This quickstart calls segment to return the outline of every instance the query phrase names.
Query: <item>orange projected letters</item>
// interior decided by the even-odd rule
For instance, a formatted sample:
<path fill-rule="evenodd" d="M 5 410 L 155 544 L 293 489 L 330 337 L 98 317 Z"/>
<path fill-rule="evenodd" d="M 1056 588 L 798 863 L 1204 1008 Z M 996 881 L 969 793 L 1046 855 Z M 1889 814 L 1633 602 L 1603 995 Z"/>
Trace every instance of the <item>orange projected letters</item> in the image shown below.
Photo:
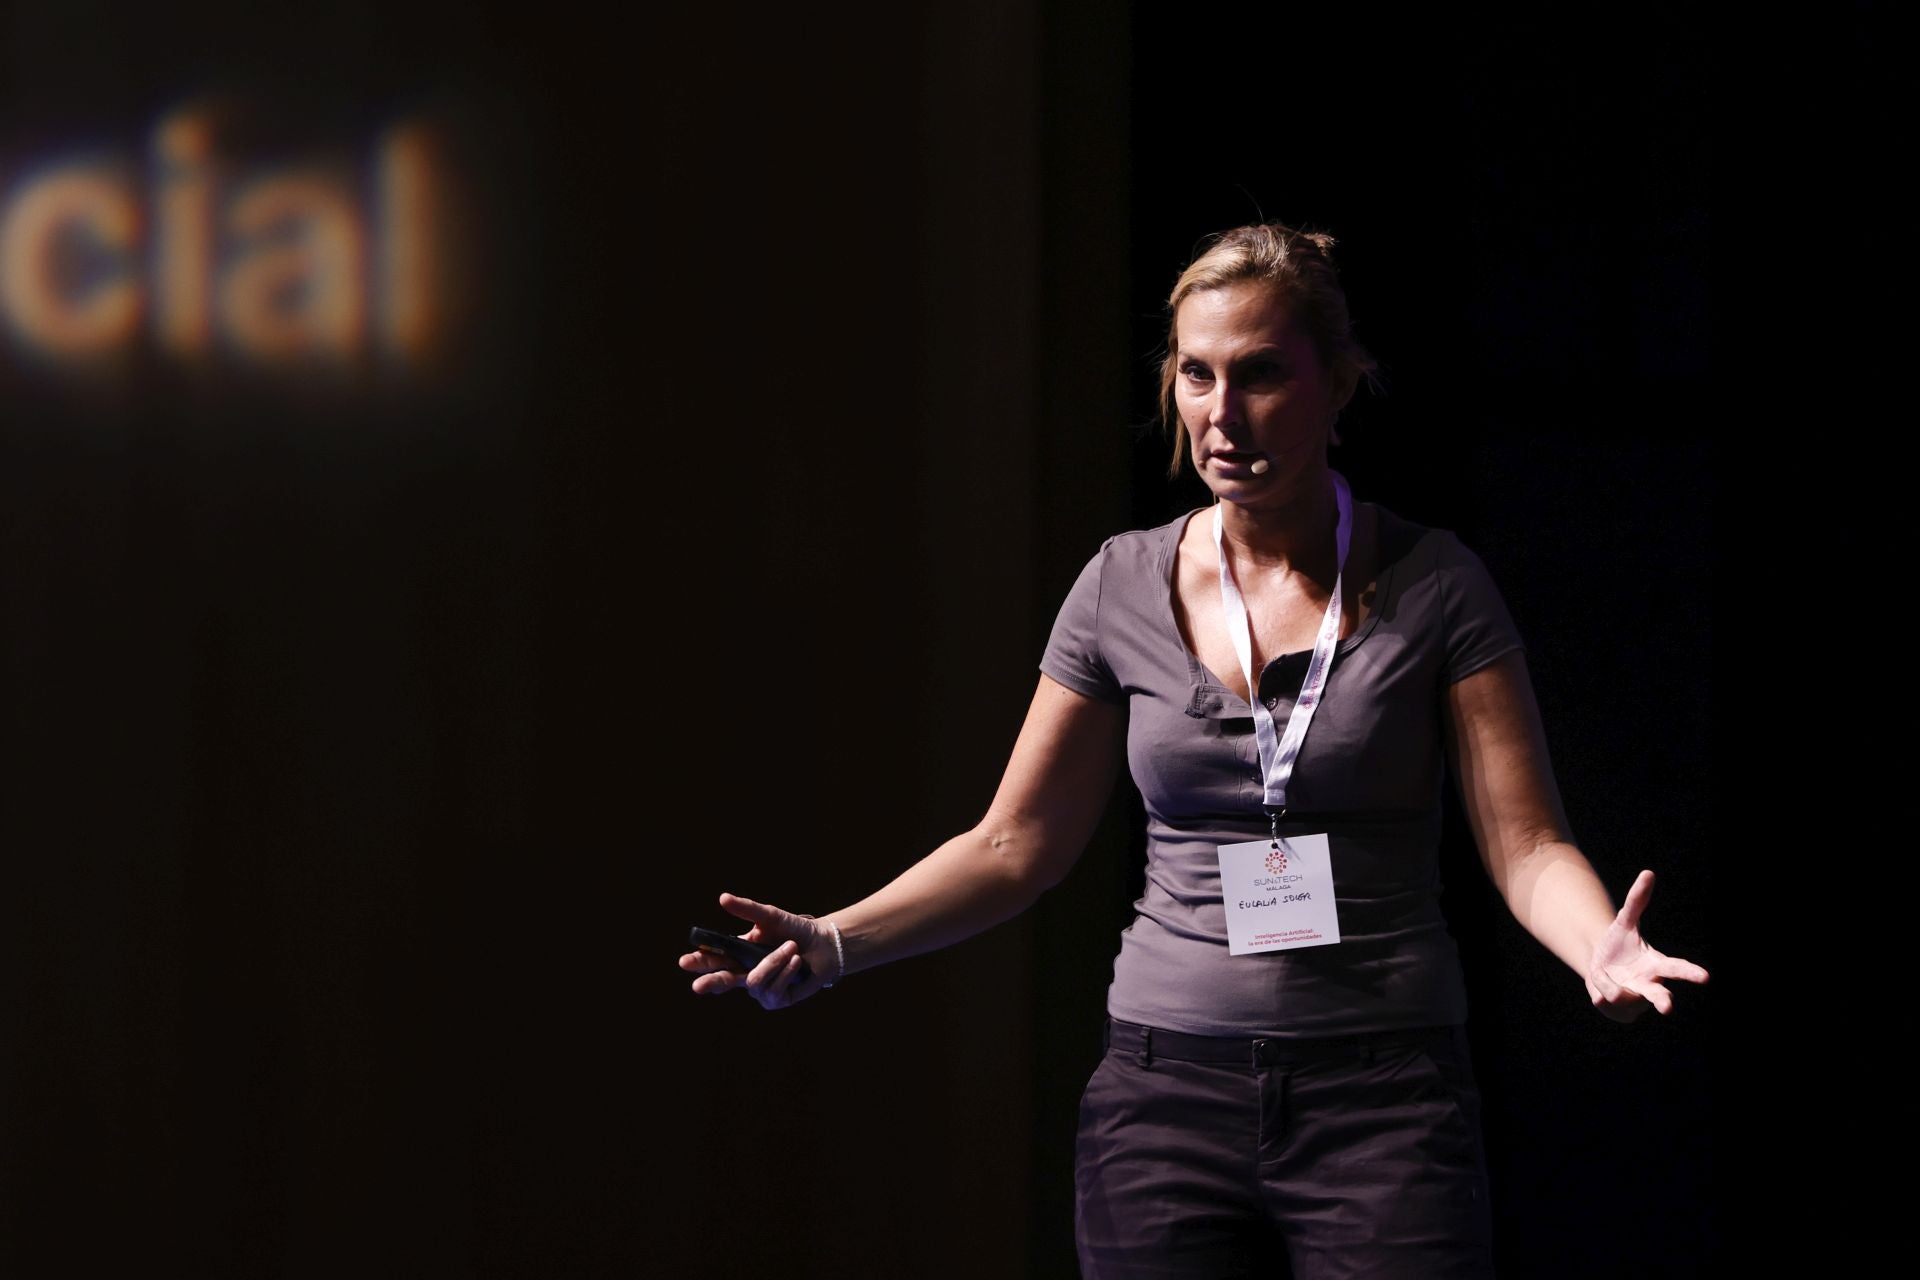
<path fill-rule="evenodd" d="M 432 176 L 434 141 L 429 131 L 419 124 L 405 124 L 391 129 L 379 149 L 377 179 L 383 237 L 379 260 L 380 336 L 387 350 L 402 357 L 424 355 L 439 325 L 441 297 L 436 286 L 440 264 L 434 250 L 439 216 Z"/>
<path fill-rule="evenodd" d="M 77 165 L 44 173 L 15 198 L 0 216 L 0 308 L 17 337 L 57 357 L 90 356 L 128 343 L 137 325 L 143 298 L 129 267 L 120 266 L 105 280 L 75 280 L 79 245 L 94 259 L 125 257 L 134 246 L 140 232 L 140 212 L 130 185 L 114 171 L 93 165 Z"/>
<path fill-rule="evenodd" d="M 238 350 L 272 360 L 314 355 L 336 357 L 358 351 L 364 336 L 364 257 L 357 215 L 347 195 L 325 179 L 298 175 L 259 182 L 235 199 L 228 216 L 228 228 L 242 248 L 225 272 L 219 296 L 228 338 Z"/>
<path fill-rule="evenodd" d="M 428 355 L 444 320 L 441 202 L 433 131 L 419 120 L 403 121 L 385 130 L 376 145 L 365 209 L 353 182 L 319 166 L 282 166 L 230 183 L 216 156 L 214 122 L 202 111 L 183 111 L 161 121 L 152 138 L 152 227 L 149 239 L 139 190 L 124 172 L 89 163 L 60 164 L 18 183 L 0 209 L 0 316 L 22 346 L 58 361 L 108 355 L 133 345 L 145 319 L 157 350 L 194 361 L 217 348 L 280 368 L 365 355 L 375 333 L 382 351 L 407 364 Z"/>
<path fill-rule="evenodd" d="M 153 252 L 154 333 L 162 347 L 183 356 L 198 357 L 207 353 L 212 339 L 211 282 L 215 233 L 211 165 L 212 129 L 203 116 L 183 115 L 162 122 L 155 135 L 154 162 L 157 171 L 155 233 Z"/>

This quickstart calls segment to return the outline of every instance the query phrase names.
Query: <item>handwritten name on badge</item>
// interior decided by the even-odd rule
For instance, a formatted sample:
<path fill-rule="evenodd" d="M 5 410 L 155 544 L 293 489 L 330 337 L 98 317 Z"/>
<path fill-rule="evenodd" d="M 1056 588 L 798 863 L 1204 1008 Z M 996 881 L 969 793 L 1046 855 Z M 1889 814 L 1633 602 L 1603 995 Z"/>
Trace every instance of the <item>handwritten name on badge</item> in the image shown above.
<path fill-rule="evenodd" d="M 1218 847 L 1230 954 L 1238 955 L 1331 944 L 1340 940 L 1328 840 L 1324 833 L 1284 837 L 1277 852 L 1269 839 Z"/>

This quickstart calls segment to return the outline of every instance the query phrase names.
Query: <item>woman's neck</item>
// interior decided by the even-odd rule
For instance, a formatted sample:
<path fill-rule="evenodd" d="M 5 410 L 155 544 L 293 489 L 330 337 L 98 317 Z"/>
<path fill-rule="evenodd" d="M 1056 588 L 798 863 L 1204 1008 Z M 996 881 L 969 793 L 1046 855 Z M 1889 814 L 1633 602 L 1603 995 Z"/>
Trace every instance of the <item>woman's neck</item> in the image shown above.
<path fill-rule="evenodd" d="M 1330 572 L 1334 567 L 1338 507 L 1331 471 L 1322 470 L 1304 480 L 1293 494 L 1279 495 L 1253 506 L 1220 501 L 1223 536 L 1234 561 L 1266 569 L 1279 568 L 1311 573 L 1323 567 Z"/>

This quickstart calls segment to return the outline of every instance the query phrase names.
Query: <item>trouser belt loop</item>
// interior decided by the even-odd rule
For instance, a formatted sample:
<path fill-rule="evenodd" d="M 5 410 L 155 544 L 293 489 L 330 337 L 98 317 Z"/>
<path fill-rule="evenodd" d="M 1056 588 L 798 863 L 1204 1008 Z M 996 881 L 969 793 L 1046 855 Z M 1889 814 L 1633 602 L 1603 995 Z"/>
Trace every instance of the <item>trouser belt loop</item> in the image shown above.
<path fill-rule="evenodd" d="M 1152 1028 L 1141 1028 L 1141 1048 L 1139 1056 L 1139 1062 L 1142 1068 L 1152 1068 Z"/>

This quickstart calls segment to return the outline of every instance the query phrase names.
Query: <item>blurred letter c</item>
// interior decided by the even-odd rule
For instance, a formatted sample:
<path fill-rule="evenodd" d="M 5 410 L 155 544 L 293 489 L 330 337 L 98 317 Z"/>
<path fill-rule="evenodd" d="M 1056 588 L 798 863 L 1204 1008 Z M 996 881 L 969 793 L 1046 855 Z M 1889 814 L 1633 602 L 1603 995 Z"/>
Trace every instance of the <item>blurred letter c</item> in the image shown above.
<path fill-rule="evenodd" d="M 131 260 L 141 228 L 141 209 L 127 179 L 109 168 L 82 164 L 47 172 L 23 186 L 0 216 L 0 314 L 24 341 L 56 357 L 81 357 L 102 354 L 130 340 L 139 322 L 144 300 Z M 84 255 L 108 266 L 104 271 L 77 268 L 69 259 Z M 70 246 L 79 246 L 79 253 L 62 252 Z"/>

